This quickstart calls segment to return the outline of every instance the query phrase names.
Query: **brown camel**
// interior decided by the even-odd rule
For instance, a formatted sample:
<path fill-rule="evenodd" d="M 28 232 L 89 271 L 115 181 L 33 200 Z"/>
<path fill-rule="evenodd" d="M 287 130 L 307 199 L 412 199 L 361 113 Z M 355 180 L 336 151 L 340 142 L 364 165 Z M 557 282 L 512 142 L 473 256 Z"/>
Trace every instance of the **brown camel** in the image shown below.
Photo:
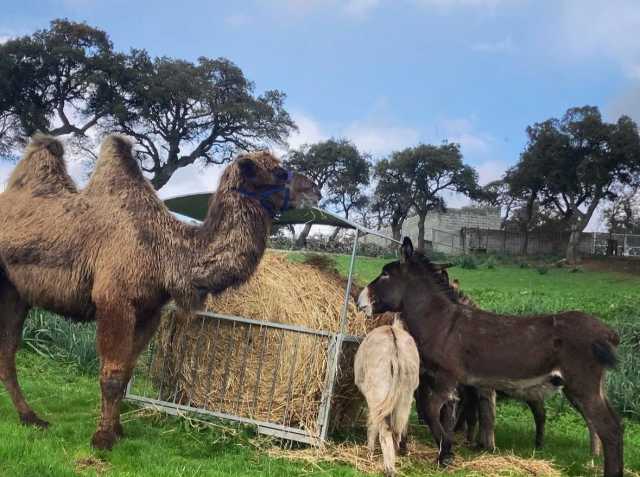
<path fill-rule="evenodd" d="M 306 177 L 286 171 L 273 156 L 265 152 L 242 155 L 226 168 L 202 226 L 186 225 L 171 215 L 142 174 L 133 156 L 131 143 L 121 136 L 110 136 L 103 142 L 94 173 L 85 189 L 78 191 L 66 171 L 61 143 L 52 138 L 39 135 L 33 139 L 9 180 L 6 191 L 0 195 L 0 376 L 23 423 L 44 427 L 49 424 L 37 416 L 25 401 L 17 380 L 15 358 L 25 317 L 30 307 L 40 307 L 78 321 L 97 320 L 97 346 L 101 361 L 102 416 L 91 442 L 95 448 L 110 449 L 123 432 L 119 419 L 120 403 L 139 354 L 144 350 L 158 325 L 161 307 L 173 298 L 184 309 L 198 308 L 208 293 L 216 293 L 247 280 L 254 271 L 263 254 L 275 211 L 317 203 L 320 197 L 317 187 Z"/>

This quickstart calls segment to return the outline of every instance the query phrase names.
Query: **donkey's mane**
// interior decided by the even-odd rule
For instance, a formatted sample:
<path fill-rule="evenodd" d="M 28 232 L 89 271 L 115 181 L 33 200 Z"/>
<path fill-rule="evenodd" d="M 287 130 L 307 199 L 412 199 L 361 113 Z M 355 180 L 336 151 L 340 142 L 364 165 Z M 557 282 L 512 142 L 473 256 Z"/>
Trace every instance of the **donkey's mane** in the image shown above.
<path fill-rule="evenodd" d="M 453 288 L 445 277 L 422 252 L 414 252 L 415 259 L 424 266 L 440 291 L 441 291 L 454 303 L 458 304 L 460 297 L 458 292 Z"/>

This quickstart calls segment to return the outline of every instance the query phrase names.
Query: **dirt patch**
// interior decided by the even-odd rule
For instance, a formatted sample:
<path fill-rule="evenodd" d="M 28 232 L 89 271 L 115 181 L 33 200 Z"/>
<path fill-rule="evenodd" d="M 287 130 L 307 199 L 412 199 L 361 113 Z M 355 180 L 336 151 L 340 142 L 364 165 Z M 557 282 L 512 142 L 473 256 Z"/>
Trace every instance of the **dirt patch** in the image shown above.
<path fill-rule="evenodd" d="M 581 266 L 590 271 L 609 272 L 620 273 L 637 276 L 640 276 L 640 257 L 608 257 L 604 258 L 586 258 L 582 261 Z"/>
<path fill-rule="evenodd" d="M 95 471 L 99 475 L 107 472 L 111 467 L 109 463 L 101 459 L 94 456 L 89 456 L 84 458 L 80 458 L 75 461 L 75 469 L 76 473 L 80 473 L 88 471 Z"/>
<path fill-rule="evenodd" d="M 529 458 L 523 458 L 513 455 L 483 454 L 467 459 L 457 456 L 455 462 L 447 470 L 451 472 L 464 471 L 472 475 L 491 477 L 502 477 L 510 475 L 519 475 L 531 477 L 560 477 L 561 473 L 552 463 L 544 460 Z M 277 448 L 270 448 L 267 452 L 271 457 L 300 460 L 312 464 L 320 462 L 339 462 L 351 465 L 361 472 L 369 474 L 383 472 L 382 457 L 378 451 L 373 457 L 369 456 L 366 446 L 349 443 L 330 444 L 320 448 L 308 448 L 297 450 Z M 438 453 L 437 448 L 418 442 L 409 441 L 409 455 L 398 458 L 397 467 L 401 474 L 403 469 L 408 468 L 415 464 L 424 464 L 424 462 L 434 462 Z"/>

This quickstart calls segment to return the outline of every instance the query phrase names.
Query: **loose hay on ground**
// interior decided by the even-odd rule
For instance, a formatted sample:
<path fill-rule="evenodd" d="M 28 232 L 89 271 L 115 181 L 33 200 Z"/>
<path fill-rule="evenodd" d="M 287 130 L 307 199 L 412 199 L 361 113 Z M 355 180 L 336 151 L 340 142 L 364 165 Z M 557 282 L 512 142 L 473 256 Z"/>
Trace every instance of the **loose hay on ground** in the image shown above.
<path fill-rule="evenodd" d="M 514 455 L 482 454 L 470 459 L 463 459 L 457 456 L 454 464 L 447 468 L 448 472 L 464 471 L 471 475 L 479 475 L 489 477 L 502 477 L 513 475 L 539 477 L 560 477 L 561 473 L 548 461 L 530 458 L 522 458 Z M 266 451 L 271 457 L 278 458 L 301 460 L 309 463 L 332 462 L 338 462 L 351 465 L 361 472 L 368 473 L 381 473 L 383 469 L 382 456 L 376 453 L 373 457 L 369 456 L 367 446 L 351 443 L 341 444 L 328 444 L 319 448 L 307 448 L 298 450 L 270 447 Z M 438 453 L 437 449 L 419 442 L 411 441 L 409 445 L 408 456 L 398 457 L 397 468 L 402 474 L 402 470 L 417 465 L 434 464 Z"/>
<path fill-rule="evenodd" d="M 318 429 L 318 416 L 327 373 L 329 337 L 200 317 L 170 309 L 164 318 L 154 343 L 155 357 L 148 365 L 152 380 L 162 399 L 230 414 L 303 428 L 315 433 Z M 245 284 L 208 300 L 206 307 L 208 311 L 266 321 L 291 324 L 335 333 L 339 330 L 345 290 L 345 280 L 324 265 L 290 262 L 285 254 L 266 253 L 255 275 Z M 340 427 L 342 423 L 352 425 L 362 406 L 362 399 L 353 382 L 353 358 L 358 344 L 345 342 L 340 363 L 340 372 L 332 408 L 331 428 Z M 364 315 L 358 313 L 352 300 L 349 306 L 346 334 L 361 336 L 366 333 L 367 323 Z"/>

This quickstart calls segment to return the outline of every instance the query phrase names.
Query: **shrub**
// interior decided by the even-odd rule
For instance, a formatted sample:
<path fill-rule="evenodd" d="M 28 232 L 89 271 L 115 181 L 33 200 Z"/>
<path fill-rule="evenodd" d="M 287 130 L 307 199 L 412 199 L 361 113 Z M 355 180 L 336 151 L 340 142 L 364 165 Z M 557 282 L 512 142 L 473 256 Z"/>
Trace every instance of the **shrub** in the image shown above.
<path fill-rule="evenodd" d="M 616 369 L 608 373 L 607 388 L 608 395 L 614 406 L 623 414 L 637 418 L 640 418 L 640 401 L 637 397 L 640 393 L 640 326 L 634 323 L 622 323 L 617 328 L 621 339 L 621 343 L 618 349 L 618 353 L 619 363 Z"/>
<path fill-rule="evenodd" d="M 471 255 L 459 255 L 454 261 L 455 265 L 465 269 L 478 269 L 478 262 L 476 258 Z"/>
<path fill-rule="evenodd" d="M 96 349 L 96 328 L 94 323 L 75 323 L 64 319 L 46 311 L 33 309 L 27 318 L 23 332 L 23 341 L 26 347 L 43 356 L 70 364 L 85 373 L 96 373 L 99 368 L 99 360 Z"/>
<path fill-rule="evenodd" d="M 536 269 L 538 273 L 542 275 L 547 274 L 549 270 L 547 266 L 543 265 L 541 265 L 536 268 Z"/>
<path fill-rule="evenodd" d="M 486 261 L 485 264 L 487 269 L 495 269 L 496 265 L 496 258 L 492 256 L 489 256 Z"/>

